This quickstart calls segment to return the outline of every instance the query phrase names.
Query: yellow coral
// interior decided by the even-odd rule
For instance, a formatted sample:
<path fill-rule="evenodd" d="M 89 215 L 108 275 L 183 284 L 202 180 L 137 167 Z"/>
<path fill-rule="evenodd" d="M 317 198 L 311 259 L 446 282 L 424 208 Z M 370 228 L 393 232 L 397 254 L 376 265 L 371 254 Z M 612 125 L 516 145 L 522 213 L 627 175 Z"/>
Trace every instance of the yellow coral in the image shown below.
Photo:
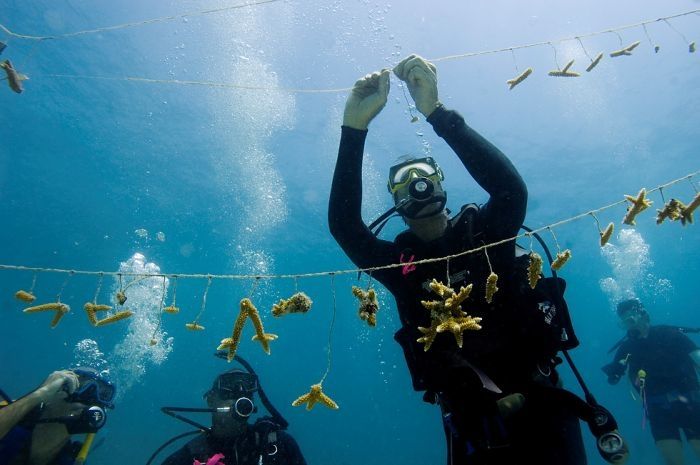
<path fill-rule="evenodd" d="M 628 56 L 631 55 L 632 50 L 634 50 L 640 43 L 640 41 L 637 41 L 624 48 L 614 51 L 610 53 L 610 57 Z"/>
<path fill-rule="evenodd" d="M 176 314 L 180 312 L 180 311 L 179 307 L 172 305 L 168 306 L 163 308 L 163 312 L 170 314 Z"/>
<path fill-rule="evenodd" d="M 482 319 L 472 317 L 462 310 L 461 304 L 469 295 L 474 285 L 470 284 L 466 287 L 462 287 L 458 293 L 435 279 L 430 282 L 430 288 L 444 300 L 440 301 L 421 301 L 422 305 L 431 312 L 431 324 L 430 328 L 418 327 L 423 336 L 417 339 L 417 342 L 425 343 L 424 350 L 427 351 L 433 343 L 437 333 L 448 331 L 453 333 L 457 342 L 458 346 L 462 346 L 463 338 L 462 331 L 469 330 L 478 330 L 482 327 L 478 324 Z"/>
<path fill-rule="evenodd" d="M 223 339 L 217 350 L 228 350 L 227 358 L 228 362 L 234 359 L 239 344 L 242 332 L 246 319 L 250 318 L 255 328 L 256 335 L 252 339 L 260 342 L 264 351 L 268 354 L 270 354 L 269 342 L 278 338 L 275 334 L 265 333 L 258 311 L 249 298 L 245 298 L 240 301 L 239 307 L 240 307 L 239 313 L 235 321 L 231 337 Z"/>
<path fill-rule="evenodd" d="M 424 344 L 424 351 L 428 352 L 437 334 L 438 320 L 432 320 L 430 328 L 420 327 L 419 325 L 418 330 L 424 335 L 416 340 L 416 341 Z"/>
<path fill-rule="evenodd" d="M 276 340 L 278 337 L 277 335 L 270 333 L 265 333 L 261 334 L 255 334 L 252 338 L 253 341 L 258 341 L 261 345 L 266 354 L 270 355 L 271 353 L 269 342 Z"/>
<path fill-rule="evenodd" d="M 567 262 L 571 258 L 572 254 L 570 250 L 567 249 L 562 252 L 557 253 L 557 257 L 551 265 L 551 270 L 558 270 L 562 268 Z"/>
<path fill-rule="evenodd" d="M 603 232 L 600 232 L 600 246 L 603 247 L 608 242 L 612 235 L 614 231 L 614 223 L 610 222 L 606 228 Z"/>
<path fill-rule="evenodd" d="M 663 210 L 657 210 L 657 216 L 656 223 L 657 225 L 662 224 L 664 220 L 668 219 L 674 221 L 676 221 L 682 218 L 683 212 L 686 207 L 683 203 L 676 199 L 672 199 L 664 205 Z"/>
<path fill-rule="evenodd" d="M 313 302 L 304 292 L 297 292 L 288 299 L 282 299 L 272 307 L 272 316 L 279 317 L 291 313 L 305 313 L 309 311 Z"/>
<path fill-rule="evenodd" d="M 292 402 L 292 406 L 298 406 L 306 403 L 306 410 L 310 411 L 318 402 L 331 409 L 338 409 L 339 405 L 322 391 L 322 383 L 312 385 L 310 391 L 306 394 L 302 395 Z"/>
<path fill-rule="evenodd" d="M 685 226 L 686 222 L 692 224 L 693 222 L 693 213 L 700 205 L 700 192 L 698 192 L 690 203 L 682 209 L 681 218 L 681 223 Z"/>
<path fill-rule="evenodd" d="M 188 330 L 195 331 L 201 331 L 205 329 L 205 327 L 195 322 L 191 322 L 193 323 L 189 323 L 185 324 L 185 325 Z"/>
<path fill-rule="evenodd" d="M 572 61 L 568 62 L 562 70 L 551 71 L 547 74 L 550 76 L 561 77 L 579 77 L 580 75 L 579 73 L 571 71 L 569 71 L 569 69 L 573 64 L 575 60 L 570 60 Z"/>
<path fill-rule="evenodd" d="M 20 290 L 15 293 L 15 298 L 21 301 L 28 303 L 32 303 L 36 298 L 32 293 L 22 290 Z"/>
<path fill-rule="evenodd" d="M 55 311 L 56 313 L 50 324 L 50 328 L 55 328 L 60 321 L 64 315 L 70 311 L 70 307 L 66 304 L 59 302 L 55 302 L 51 303 L 48 303 L 26 308 L 22 311 L 25 313 L 32 313 L 48 311 Z"/>
<path fill-rule="evenodd" d="M 352 294 L 359 299 L 360 303 L 358 313 L 362 320 L 367 321 L 368 325 L 373 327 L 376 326 L 377 319 L 376 315 L 379 309 L 379 306 L 375 290 L 373 289 L 368 289 L 368 291 L 364 291 L 360 288 L 356 286 L 352 286 Z"/>
<path fill-rule="evenodd" d="M 531 288 L 534 290 L 541 276 L 543 260 L 539 254 L 533 251 L 531 251 L 529 255 L 528 276 L 528 281 Z"/>
<path fill-rule="evenodd" d="M 96 304 L 92 302 L 88 302 L 84 304 L 84 309 L 90 322 L 93 326 L 97 326 L 98 320 L 96 314 L 99 311 L 107 311 L 112 309 L 112 307 L 108 305 L 100 304 Z"/>
<path fill-rule="evenodd" d="M 510 86 L 509 89 L 510 90 L 523 81 L 533 72 L 533 68 L 527 68 L 526 70 L 521 73 L 521 74 L 514 78 L 506 81 L 506 83 Z"/>
<path fill-rule="evenodd" d="M 466 316 L 466 317 L 455 318 L 453 317 L 447 319 L 441 323 L 436 328 L 436 332 L 439 333 L 450 331 L 454 336 L 459 348 L 462 348 L 463 344 L 463 332 L 466 330 L 479 330 L 483 328 L 479 324 L 482 319 L 483 318 Z"/>
<path fill-rule="evenodd" d="M 100 327 L 126 319 L 132 316 L 134 312 L 127 310 L 123 311 L 120 311 L 110 316 L 103 319 L 97 321 L 95 325 L 96 326 Z"/>
<path fill-rule="evenodd" d="M 603 53 L 599 53 L 593 61 L 592 59 L 592 61 L 586 69 L 587 72 L 589 72 L 593 70 L 599 63 L 603 57 Z"/>
<path fill-rule="evenodd" d="M 492 303 L 493 295 L 497 292 L 499 288 L 497 287 L 498 275 L 493 272 L 491 272 L 487 279 L 485 295 L 485 299 L 487 303 Z"/>
<path fill-rule="evenodd" d="M 640 213 L 652 205 L 653 202 L 647 199 L 646 198 L 646 191 L 643 187 L 638 194 L 636 198 L 629 195 L 625 195 L 626 200 L 632 203 L 628 208 L 627 212 L 623 220 L 624 224 L 632 225 L 636 225 L 635 221 L 635 217 Z"/>

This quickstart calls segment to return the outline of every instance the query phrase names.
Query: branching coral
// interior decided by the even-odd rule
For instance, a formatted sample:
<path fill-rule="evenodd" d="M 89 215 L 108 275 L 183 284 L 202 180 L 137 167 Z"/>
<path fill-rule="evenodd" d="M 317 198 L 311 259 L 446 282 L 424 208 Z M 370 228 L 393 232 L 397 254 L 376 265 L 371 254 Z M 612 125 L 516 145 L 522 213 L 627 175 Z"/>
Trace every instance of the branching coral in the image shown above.
<path fill-rule="evenodd" d="M 470 284 L 466 287 L 462 287 L 458 293 L 449 287 L 434 279 L 430 283 L 430 289 L 444 300 L 440 301 L 421 301 L 422 305 L 431 312 L 431 324 L 430 328 L 418 327 L 418 329 L 424 336 L 418 338 L 417 342 L 424 343 L 424 350 L 427 351 L 433 343 L 437 333 L 448 331 L 452 332 L 459 347 L 463 346 L 463 330 L 479 330 L 481 318 L 469 316 L 466 312 L 462 311 L 461 304 L 469 295 L 474 285 Z"/>
<path fill-rule="evenodd" d="M 514 87 L 522 82 L 533 72 L 533 68 L 527 68 L 526 70 L 521 73 L 521 74 L 514 78 L 506 81 L 506 82 L 509 86 L 509 90 L 513 89 Z"/>
<path fill-rule="evenodd" d="M 52 303 L 48 303 L 26 308 L 22 311 L 25 313 L 33 313 L 49 311 L 54 311 L 56 312 L 50 324 L 50 328 L 55 328 L 60 321 L 64 315 L 70 311 L 70 307 L 66 304 L 59 302 L 54 302 Z"/>
<path fill-rule="evenodd" d="M 627 212 L 623 220 L 624 224 L 632 225 L 632 226 L 636 225 L 635 218 L 637 215 L 652 205 L 653 201 L 646 199 L 646 191 L 643 187 L 636 197 L 625 195 L 626 200 L 632 203 L 628 208 Z"/>
<path fill-rule="evenodd" d="M 235 321 L 231 337 L 222 339 L 220 344 L 216 350 L 227 350 L 227 360 L 230 362 L 235 356 L 240 340 L 245 321 L 250 318 L 255 328 L 256 335 L 252 338 L 260 343 L 265 353 L 270 354 L 269 342 L 277 339 L 277 335 L 273 334 L 265 333 L 257 308 L 253 304 L 250 299 L 245 298 L 240 301 L 240 311 Z"/>
<path fill-rule="evenodd" d="M 103 319 L 97 321 L 95 325 L 96 326 L 100 327 L 126 319 L 130 317 L 134 314 L 133 312 L 128 310 L 123 310 L 125 311 L 120 311 L 110 316 Z"/>
<path fill-rule="evenodd" d="M 337 403 L 322 391 L 322 383 L 312 385 L 310 391 L 306 394 L 302 395 L 292 402 L 292 406 L 298 406 L 306 403 L 306 410 L 310 410 L 318 403 L 319 403 L 331 409 L 338 409 L 339 407 Z"/>
<path fill-rule="evenodd" d="M 600 246 L 602 247 L 607 244 L 607 243 L 611 237 L 614 231 L 614 223 L 610 222 L 604 231 L 600 232 Z"/>
<path fill-rule="evenodd" d="M 568 71 L 573 64 L 575 60 L 570 60 L 565 66 L 562 70 L 549 71 L 548 76 L 563 77 L 579 77 L 580 75 L 578 72 Z"/>

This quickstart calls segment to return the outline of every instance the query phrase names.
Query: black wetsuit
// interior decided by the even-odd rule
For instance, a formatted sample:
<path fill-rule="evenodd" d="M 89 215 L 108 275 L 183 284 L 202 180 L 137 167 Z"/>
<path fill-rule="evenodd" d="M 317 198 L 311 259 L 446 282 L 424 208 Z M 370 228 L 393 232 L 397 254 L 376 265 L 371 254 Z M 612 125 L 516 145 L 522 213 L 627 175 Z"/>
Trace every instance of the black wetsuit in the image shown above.
<path fill-rule="evenodd" d="M 258 434 L 251 428 L 246 434 L 233 440 L 225 441 L 216 439 L 203 433 L 164 460 L 161 465 L 191 465 L 195 459 L 205 464 L 209 458 L 218 453 L 222 453 L 225 457 L 222 461 L 227 465 L 307 465 L 298 445 L 291 435 L 281 430 L 274 432 L 274 437 L 269 437 L 268 433 Z"/>
<path fill-rule="evenodd" d="M 616 353 L 614 362 L 627 359 L 628 378 L 639 391 L 636 381 L 640 369 L 646 372 L 644 392 L 646 399 L 647 411 L 653 436 L 656 441 L 667 439 L 681 439 L 679 430 L 683 429 L 687 439 L 700 439 L 700 388 L 694 363 L 689 354 L 698 348 L 696 344 L 684 334 L 678 327 L 659 325 L 650 327 L 648 336 L 644 338 L 631 336 L 622 342 Z M 615 383 L 624 372 L 625 365 L 620 364 L 621 369 L 617 376 L 610 379 L 611 383 Z"/>
<path fill-rule="evenodd" d="M 530 462 L 557 465 L 586 463 L 578 419 L 546 403 L 541 392 L 533 394 L 533 375 L 542 361 L 540 342 L 546 338 L 532 332 L 530 326 L 533 293 L 524 291 L 522 269 L 516 265 L 514 240 L 488 249 L 488 260 L 498 277 L 498 291 L 489 305 L 485 301 L 485 281 L 491 270 L 484 252 L 473 253 L 445 262 L 374 271 L 372 277 L 382 283 L 395 297 L 402 327 L 394 337 L 402 345 L 415 389 L 427 392 L 426 398 L 437 396 L 442 406 L 448 443 L 448 464 L 508 464 Z M 427 244 L 409 231 L 404 231 L 393 241 L 380 240 L 367 228 L 361 216 L 363 150 L 367 132 L 343 126 L 329 205 L 329 225 L 332 234 L 348 256 L 359 268 L 366 268 L 450 255 L 516 236 L 526 215 L 527 189 L 519 174 L 504 154 L 467 125 L 457 112 L 440 107 L 427 120 L 459 157 L 470 174 L 491 197 L 483 207 L 465 206 L 450 222 L 443 236 Z M 438 298 L 426 285 L 434 278 L 445 283 L 448 270 L 452 289 L 473 284 L 472 292 L 462 306 L 469 315 L 482 317 L 482 331 L 465 331 L 463 346 L 460 350 L 450 332 L 439 334 L 427 353 L 417 339 L 422 336 L 417 327 L 430 327 L 430 314 L 419 302 Z M 506 420 L 497 414 L 495 402 L 500 396 L 515 392 L 526 393 L 526 407 Z M 500 395 L 483 388 L 479 372 L 486 375 L 504 392 Z M 542 370 L 547 374 L 554 371 L 548 366 Z"/>

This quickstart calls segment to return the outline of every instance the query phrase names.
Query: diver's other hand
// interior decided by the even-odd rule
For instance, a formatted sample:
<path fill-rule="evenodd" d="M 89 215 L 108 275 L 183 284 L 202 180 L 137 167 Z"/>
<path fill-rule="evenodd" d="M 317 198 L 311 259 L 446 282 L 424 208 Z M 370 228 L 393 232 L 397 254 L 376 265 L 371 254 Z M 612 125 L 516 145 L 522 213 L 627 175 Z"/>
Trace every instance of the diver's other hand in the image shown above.
<path fill-rule="evenodd" d="M 386 104 L 390 86 L 389 82 L 390 72 L 387 68 L 380 72 L 376 72 L 367 75 L 356 82 L 351 91 L 350 95 L 347 99 L 344 112 L 343 125 L 362 130 L 366 130 L 371 121 L 383 108 Z"/>
<path fill-rule="evenodd" d="M 418 55 L 412 54 L 395 66 L 393 70 L 396 76 L 401 80 L 405 82 L 418 110 L 427 118 L 440 104 L 438 96 L 436 68 L 434 65 Z"/>
<path fill-rule="evenodd" d="M 78 389 L 79 385 L 79 381 L 77 375 L 73 372 L 69 370 L 62 370 L 51 373 L 38 389 L 34 392 L 41 402 L 49 403 L 56 400 L 64 399 Z"/>

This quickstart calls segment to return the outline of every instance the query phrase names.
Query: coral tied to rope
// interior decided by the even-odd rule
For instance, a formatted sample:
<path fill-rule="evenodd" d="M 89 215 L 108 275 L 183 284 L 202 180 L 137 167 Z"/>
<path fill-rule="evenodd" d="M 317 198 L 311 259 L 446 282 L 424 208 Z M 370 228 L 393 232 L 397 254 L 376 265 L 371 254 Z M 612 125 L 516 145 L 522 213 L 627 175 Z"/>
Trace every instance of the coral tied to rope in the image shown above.
<path fill-rule="evenodd" d="M 639 369 L 637 376 L 637 382 L 639 389 L 641 399 L 642 403 L 643 412 L 642 417 L 642 423 L 641 425 L 643 431 L 646 425 L 646 420 L 648 416 L 648 409 L 646 392 L 645 388 L 646 378 L 646 373 L 644 369 Z"/>
<path fill-rule="evenodd" d="M 218 453 L 209 458 L 206 462 L 200 462 L 199 460 L 195 459 L 193 463 L 193 465 L 226 465 L 220 460 L 226 457 L 222 453 Z"/>
<path fill-rule="evenodd" d="M 405 276 L 416 269 L 415 265 L 412 263 L 415 258 L 415 255 L 411 255 L 409 259 L 406 261 L 404 261 L 404 255 L 405 254 L 401 253 L 400 258 L 400 263 L 405 264 L 402 268 L 402 275 Z"/>

